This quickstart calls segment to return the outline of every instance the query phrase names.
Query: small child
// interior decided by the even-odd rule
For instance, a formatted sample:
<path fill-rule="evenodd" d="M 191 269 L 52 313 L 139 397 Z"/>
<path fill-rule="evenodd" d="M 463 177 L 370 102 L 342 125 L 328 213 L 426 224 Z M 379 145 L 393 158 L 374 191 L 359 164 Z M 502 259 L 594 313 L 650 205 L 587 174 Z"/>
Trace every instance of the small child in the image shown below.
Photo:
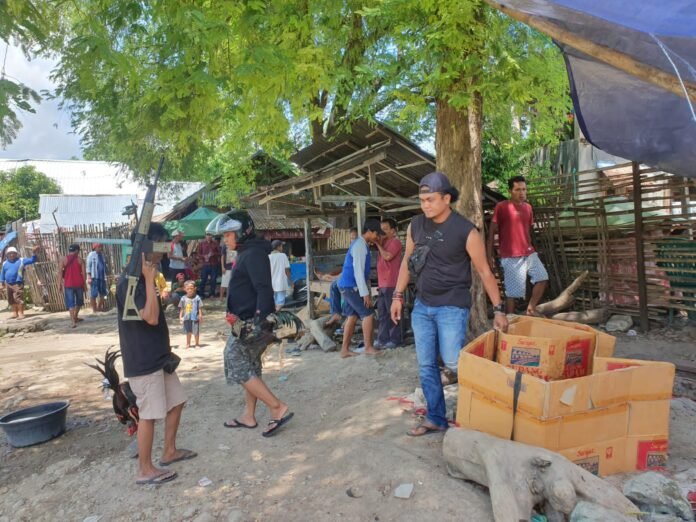
<path fill-rule="evenodd" d="M 186 348 L 190 348 L 192 333 L 195 337 L 195 346 L 199 347 L 200 324 L 203 318 L 202 307 L 202 300 L 196 293 L 196 286 L 194 281 L 189 280 L 184 283 L 184 287 L 186 294 L 181 299 L 179 303 L 180 314 L 179 319 L 183 324 L 186 335 Z"/>

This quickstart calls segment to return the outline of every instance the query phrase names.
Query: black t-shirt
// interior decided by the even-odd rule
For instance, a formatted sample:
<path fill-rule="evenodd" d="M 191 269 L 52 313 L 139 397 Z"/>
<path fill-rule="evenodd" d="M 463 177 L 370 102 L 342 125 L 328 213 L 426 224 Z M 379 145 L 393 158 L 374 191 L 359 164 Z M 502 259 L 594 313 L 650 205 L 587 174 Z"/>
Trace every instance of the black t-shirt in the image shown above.
<path fill-rule="evenodd" d="M 118 325 L 120 345 L 124 368 L 125 377 L 132 377 L 150 374 L 163 368 L 171 351 L 168 327 L 160 299 L 157 299 L 159 310 L 159 321 L 155 327 L 142 320 L 134 321 L 123 321 L 122 319 L 129 278 L 122 274 L 118 280 L 116 293 Z M 134 298 L 135 303 L 138 310 L 144 310 L 146 299 L 145 279 L 141 276 L 136 287 Z"/>
<path fill-rule="evenodd" d="M 228 289 L 227 310 L 244 320 L 253 318 L 258 309 L 262 318 L 275 310 L 272 285 L 270 263 L 268 256 L 272 250 L 270 242 L 255 237 L 247 240 L 237 248 L 238 254 L 235 267 L 232 273 Z"/>
<path fill-rule="evenodd" d="M 411 223 L 411 233 L 415 246 L 428 245 L 430 250 L 423 268 L 416 282 L 417 297 L 427 306 L 456 306 L 462 308 L 471 308 L 471 260 L 466 250 L 466 244 L 469 234 L 475 227 L 470 221 L 453 211 L 444 223 L 437 224 L 421 215 L 414 218 Z"/>

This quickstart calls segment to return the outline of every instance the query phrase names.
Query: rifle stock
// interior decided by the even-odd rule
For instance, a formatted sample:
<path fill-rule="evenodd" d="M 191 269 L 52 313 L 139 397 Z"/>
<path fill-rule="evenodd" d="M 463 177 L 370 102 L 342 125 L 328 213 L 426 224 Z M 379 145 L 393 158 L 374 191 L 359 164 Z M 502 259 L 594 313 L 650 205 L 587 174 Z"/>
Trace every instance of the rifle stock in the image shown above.
<path fill-rule="evenodd" d="M 128 286 L 125 298 L 124 309 L 122 319 L 126 321 L 142 320 L 134 300 L 134 296 L 138 281 L 142 272 L 142 255 L 147 251 L 152 251 L 153 243 L 147 238 L 154 209 L 155 196 L 158 182 L 164 162 L 164 156 L 161 156 L 159 163 L 153 182 L 148 187 L 143 206 L 142 212 L 137 224 L 135 237 L 133 243 L 130 261 L 126 269 L 126 273 L 128 281 Z"/>

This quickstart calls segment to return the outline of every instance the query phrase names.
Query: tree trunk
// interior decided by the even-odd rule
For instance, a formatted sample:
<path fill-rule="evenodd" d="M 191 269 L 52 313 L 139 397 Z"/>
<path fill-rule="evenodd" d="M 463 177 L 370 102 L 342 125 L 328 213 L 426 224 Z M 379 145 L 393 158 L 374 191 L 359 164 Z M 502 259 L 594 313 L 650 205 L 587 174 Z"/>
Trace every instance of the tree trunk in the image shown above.
<path fill-rule="evenodd" d="M 460 192 L 460 199 L 454 206 L 457 211 L 475 224 L 483 236 L 484 235 L 482 200 L 481 146 L 482 130 L 482 96 L 478 93 L 474 93 L 467 108 L 456 109 L 450 105 L 448 99 L 438 99 L 436 109 L 437 122 L 435 143 L 437 168 L 448 176 L 451 182 Z M 480 279 L 472 266 L 472 303 L 469 330 L 472 336 L 476 336 L 490 328 L 487 313 L 486 296 Z"/>

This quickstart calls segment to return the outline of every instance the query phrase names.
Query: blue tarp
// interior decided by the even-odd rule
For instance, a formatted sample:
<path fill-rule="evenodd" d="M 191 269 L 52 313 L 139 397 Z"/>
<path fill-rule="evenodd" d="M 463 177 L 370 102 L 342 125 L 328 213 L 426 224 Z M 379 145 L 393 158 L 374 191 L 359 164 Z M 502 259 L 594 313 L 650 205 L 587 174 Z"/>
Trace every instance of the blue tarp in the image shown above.
<path fill-rule="evenodd" d="M 586 138 L 595 146 L 614 155 L 643 163 L 677 175 L 696 177 L 696 99 L 678 95 L 629 74 L 564 44 L 559 44 L 564 53 L 571 86 L 571 92 L 578 122 Z M 663 71 L 685 85 L 696 86 L 696 0 L 507 0 L 500 3 L 513 12 L 523 13 L 583 40 L 619 52 L 640 63 Z"/>
<path fill-rule="evenodd" d="M 6 234 L 4 238 L 0 241 L 0 254 L 2 254 L 6 246 L 10 245 L 11 242 L 16 239 L 17 235 L 16 231 L 10 231 L 10 232 Z"/>

